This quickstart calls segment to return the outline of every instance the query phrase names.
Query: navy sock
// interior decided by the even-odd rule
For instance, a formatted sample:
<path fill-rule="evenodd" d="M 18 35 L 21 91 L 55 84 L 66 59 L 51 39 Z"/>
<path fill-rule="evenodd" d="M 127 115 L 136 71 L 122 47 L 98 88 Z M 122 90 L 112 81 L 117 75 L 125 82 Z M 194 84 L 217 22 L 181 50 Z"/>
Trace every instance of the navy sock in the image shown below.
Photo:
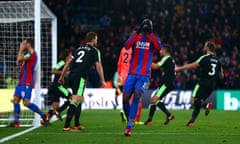
<path fill-rule="evenodd" d="M 129 115 L 130 107 L 129 101 L 128 103 L 123 103 L 123 109 L 126 117 L 128 120 Z"/>
<path fill-rule="evenodd" d="M 64 125 L 65 128 L 70 127 L 70 124 L 72 119 L 74 115 L 77 110 L 77 108 L 74 104 L 70 104 L 69 108 L 67 112 L 67 118 L 66 116 L 65 127 Z"/>
<path fill-rule="evenodd" d="M 32 103 L 29 103 L 27 107 L 33 111 L 41 115 L 42 117 L 44 114 L 38 107 L 38 106 Z"/>
<path fill-rule="evenodd" d="M 14 104 L 14 121 L 18 121 L 17 122 L 19 121 L 20 109 L 20 104 Z"/>
<path fill-rule="evenodd" d="M 148 120 L 150 120 L 151 121 L 153 117 L 156 110 L 156 104 L 151 104 L 149 112 Z"/>
<path fill-rule="evenodd" d="M 131 106 L 129 115 L 129 119 L 135 120 L 136 115 L 138 108 L 138 106 L 140 99 L 139 97 L 134 97 L 132 101 L 132 105 Z"/>

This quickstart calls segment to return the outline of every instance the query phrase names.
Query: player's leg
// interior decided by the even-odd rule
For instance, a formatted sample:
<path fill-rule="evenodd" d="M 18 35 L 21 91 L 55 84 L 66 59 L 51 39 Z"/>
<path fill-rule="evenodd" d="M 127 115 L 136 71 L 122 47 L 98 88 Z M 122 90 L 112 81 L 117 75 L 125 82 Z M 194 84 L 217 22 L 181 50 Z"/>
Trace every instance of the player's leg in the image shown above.
<path fill-rule="evenodd" d="M 13 101 L 13 109 L 14 119 L 13 123 L 12 123 L 8 126 L 15 127 L 20 127 L 20 120 L 19 122 L 20 114 L 20 110 L 21 112 L 19 101 L 20 103 L 21 97 L 21 87 L 18 85 L 17 85 L 14 93 L 14 97 L 12 103 Z"/>
<path fill-rule="evenodd" d="M 190 126 L 190 127 L 194 126 L 194 123 L 200 111 L 202 103 L 201 97 L 201 93 L 204 92 L 202 88 L 199 84 L 196 84 L 193 91 L 192 97 L 194 98 L 193 105 L 193 109 L 192 116 L 190 120 L 186 125 L 186 126 Z"/>
<path fill-rule="evenodd" d="M 165 120 L 164 125 L 168 124 L 170 121 L 174 119 L 174 115 L 169 112 L 169 110 L 168 110 L 163 102 L 159 101 L 157 104 L 158 107 L 165 113 L 166 117 L 166 122 Z M 169 89 L 164 83 L 159 89 L 157 93 L 156 92 L 156 97 L 160 98 L 158 99 L 160 100 L 168 94 L 171 90 L 172 89 Z"/>
<path fill-rule="evenodd" d="M 134 89 L 135 81 L 136 81 L 134 76 L 132 75 L 128 75 L 128 76 L 125 83 L 123 87 L 123 110 L 127 119 L 128 119 L 130 111 L 130 99 L 132 95 Z"/>
<path fill-rule="evenodd" d="M 130 109 L 128 121 L 128 123 L 124 133 L 126 136 L 130 136 L 131 134 L 131 130 L 133 126 L 133 124 L 135 120 L 138 107 L 141 96 L 147 88 L 147 87 L 149 83 L 149 79 L 146 75 L 145 77 L 143 76 L 135 76 L 135 81 L 136 79 L 135 86 L 135 91 L 133 96 L 132 103 Z"/>
<path fill-rule="evenodd" d="M 61 113 L 62 112 L 69 106 L 70 102 L 70 100 L 68 98 L 57 110 L 57 111 L 60 115 Z"/>
<path fill-rule="evenodd" d="M 82 105 L 81 102 L 78 106 L 78 112 L 75 113 L 75 118 L 74 116 L 75 120 L 74 118 L 75 124 L 74 129 L 81 130 L 85 129 L 85 128 L 80 122 L 80 118 L 82 109 Z"/>
<path fill-rule="evenodd" d="M 208 116 L 210 112 L 210 110 L 212 107 L 212 103 L 210 102 L 206 102 L 206 100 L 211 94 L 214 89 L 215 88 L 213 88 L 207 87 L 209 88 L 205 88 L 205 92 L 204 95 L 202 95 L 203 102 L 202 107 L 206 108 L 205 109 L 205 116 Z"/>
<path fill-rule="evenodd" d="M 57 117 L 58 119 L 62 120 L 61 113 L 63 111 L 68 107 L 70 103 L 69 99 L 72 94 L 71 95 L 71 91 L 70 93 L 69 90 L 64 87 L 65 86 L 60 85 L 57 87 L 57 91 L 58 95 L 59 95 L 57 100 L 58 104 L 54 109 L 54 113 Z M 61 97 L 67 99 L 64 103 L 64 104 L 59 107 L 60 96 Z"/>
<path fill-rule="evenodd" d="M 70 124 L 73 117 L 75 115 L 79 113 L 78 109 L 78 105 L 84 100 L 83 98 L 83 94 L 85 87 L 85 79 L 81 78 L 82 77 L 78 78 L 77 79 L 78 75 L 77 77 L 73 75 L 71 76 L 72 88 L 73 92 L 72 99 L 69 106 L 67 113 L 67 115 L 64 127 L 64 131 L 71 131 L 72 129 L 70 128 Z"/>
<path fill-rule="evenodd" d="M 59 96 L 57 91 L 57 87 L 55 86 L 50 86 L 48 90 L 48 94 L 51 104 L 52 107 L 50 109 L 47 113 L 47 114 L 49 118 L 49 121 L 55 113 L 55 110 L 58 108 L 59 104 Z"/>
<path fill-rule="evenodd" d="M 115 99 L 115 103 L 116 105 L 114 109 L 116 109 L 119 104 L 118 99 L 119 95 L 121 95 L 122 91 L 122 86 L 117 86 L 116 88 Z"/>
<path fill-rule="evenodd" d="M 130 107 L 129 115 L 128 117 L 128 121 L 124 134 L 127 136 L 131 136 L 131 130 L 134 124 L 134 123 L 136 116 L 137 111 L 139 102 L 140 101 L 141 93 L 137 92 L 135 92 L 133 96 L 132 103 Z"/>
<path fill-rule="evenodd" d="M 66 119 L 64 127 L 64 129 L 62 130 L 67 131 L 71 131 L 72 130 L 70 126 L 71 121 L 73 117 L 78 110 L 78 108 L 77 110 L 78 104 L 76 102 L 73 102 L 76 101 L 75 99 L 78 99 L 75 97 L 79 97 L 76 95 L 72 95 L 72 99 L 73 99 L 75 100 L 73 101 L 74 100 L 71 100 L 67 113 Z"/>
<path fill-rule="evenodd" d="M 74 116 L 75 116 L 74 122 L 75 122 L 74 128 L 77 130 L 83 130 L 84 128 L 85 127 L 80 124 L 80 119 L 82 108 L 82 103 L 84 100 L 83 94 L 85 89 L 86 82 L 85 79 L 81 78 L 77 94 L 78 95 L 78 99 L 77 103 L 78 103 L 77 111 L 76 111 Z"/>
<path fill-rule="evenodd" d="M 21 86 L 23 87 L 23 91 L 21 91 L 25 93 L 25 96 L 23 98 L 23 102 L 24 106 L 28 107 L 28 108 L 34 112 L 38 113 L 41 117 L 43 119 L 43 123 L 41 123 L 45 126 L 47 126 L 49 123 L 47 115 L 42 111 L 41 111 L 37 105 L 33 103 L 30 102 L 31 98 L 32 88 L 31 86 Z"/>
<path fill-rule="evenodd" d="M 200 112 L 201 107 L 202 103 L 202 100 L 197 98 L 194 100 L 194 108 L 192 114 L 192 116 L 190 120 L 186 125 L 187 126 L 193 127 L 191 126 L 193 126 L 196 119 Z"/>
<path fill-rule="evenodd" d="M 159 103 L 157 102 L 153 103 L 151 103 L 150 106 L 148 118 L 144 123 L 146 125 L 151 126 L 152 125 L 152 121 L 154 114 L 156 110 L 156 103 Z"/>
<path fill-rule="evenodd" d="M 145 123 L 140 121 L 141 115 L 142 105 L 142 101 L 140 100 L 138 107 L 138 108 L 136 116 L 135 124 L 142 125 Z"/>

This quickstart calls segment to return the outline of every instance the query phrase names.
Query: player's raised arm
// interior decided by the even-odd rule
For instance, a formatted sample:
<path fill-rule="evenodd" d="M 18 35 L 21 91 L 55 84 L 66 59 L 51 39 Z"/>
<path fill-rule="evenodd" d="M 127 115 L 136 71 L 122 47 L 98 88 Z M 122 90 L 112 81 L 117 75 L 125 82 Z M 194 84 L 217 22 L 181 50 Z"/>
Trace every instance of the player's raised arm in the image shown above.
<path fill-rule="evenodd" d="M 199 67 L 200 66 L 199 63 L 195 62 L 192 63 L 183 65 L 184 66 L 176 66 L 175 69 L 176 72 L 187 69 L 195 69 Z"/>
<path fill-rule="evenodd" d="M 161 49 L 163 46 L 160 40 L 157 36 L 152 33 L 150 34 L 149 35 L 149 36 L 151 39 L 155 49 L 157 50 L 161 50 Z"/>
<path fill-rule="evenodd" d="M 33 40 L 27 39 L 28 40 L 23 40 L 20 45 L 20 48 L 18 53 L 17 62 L 16 60 L 17 65 L 21 65 L 23 61 L 25 61 L 29 59 L 31 59 L 32 54 L 34 51 L 34 45 Z"/>
<path fill-rule="evenodd" d="M 127 50 L 128 49 L 132 47 L 132 46 L 135 42 L 137 35 L 136 33 L 135 33 L 131 35 L 125 43 L 124 46 Z"/>

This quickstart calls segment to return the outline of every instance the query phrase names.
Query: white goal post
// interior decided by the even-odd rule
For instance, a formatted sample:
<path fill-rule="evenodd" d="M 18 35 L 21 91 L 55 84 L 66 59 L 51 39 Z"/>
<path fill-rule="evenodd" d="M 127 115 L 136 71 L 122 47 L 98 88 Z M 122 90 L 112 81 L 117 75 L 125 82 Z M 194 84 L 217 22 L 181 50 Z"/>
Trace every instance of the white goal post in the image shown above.
<path fill-rule="evenodd" d="M 0 125 L 7 125 L 12 119 L 11 113 L 9 113 L 9 109 L 13 110 L 13 105 L 10 101 L 9 94 L 11 98 L 12 98 L 16 82 L 17 82 L 20 72 L 15 63 L 20 44 L 22 40 L 26 38 L 30 38 L 34 40 L 34 47 L 36 51 L 38 56 L 38 60 L 36 72 L 36 81 L 35 88 L 33 91 L 33 102 L 41 108 L 46 108 L 45 103 L 44 106 L 41 102 L 47 103 L 47 99 L 43 100 L 44 98 L 42 92 L 41 94 L 42 89 L 47 88 L 51 80 L 51 74 L 50 74 L 52 67 L 56 64 L 57 60 L 57 18 L 45 4 L 40 0 L 24 0 L 22 1 L 0 1 L 0 64 L 2 64 L 2 69 L 0 69 L 0 76 L 4 78 L 1 84 L 0 82 L 0 106 Z M 40 116 L 36 113 L 33 117 L 33 113 L 26 109 L 21 106 L 22 111 L 20 117 L 21 126 L 24 120 L 29 121 L 26 125 L 40 126 Z M 6 104 L 3 107 L 1 104 L 2 103 Z M 25 115 L 29 115 L 31 117 L 25 117 Z M 24 112 L 27 111 L 27 114 Z"/>

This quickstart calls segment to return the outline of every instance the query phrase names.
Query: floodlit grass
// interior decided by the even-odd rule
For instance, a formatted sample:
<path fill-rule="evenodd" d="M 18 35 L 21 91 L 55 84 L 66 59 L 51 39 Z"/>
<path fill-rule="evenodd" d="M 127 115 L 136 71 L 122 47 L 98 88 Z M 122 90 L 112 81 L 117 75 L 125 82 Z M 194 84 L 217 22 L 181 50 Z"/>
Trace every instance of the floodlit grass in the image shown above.
<path fill-rule="evenodd" d="M 178 144 L 202 144 L 206 143 L 211 144 L 238 144 L 240 137 L 240 111 L 219 111 L 213 110 L 208 117 L 205 117 L 203 110 L 200 114 L 196 122 L 194 127 L 186 127 L 185 125 L 190 118 L 192 111 L 183 110 L 175 111 L 170 111 L 175 115 L 175 119 L 166 126 L 163 124 L 165 117 L 162 112 L 158 110 L 155 114 L 152 126 L 136 125 L 135 126 L 132 132 L 132 136 L 128 137 L 124 136 L 123 134 L 125 126 L 121 123 L 119 111 L 117 110 L 86 110 L 82 112 L 81 123 L 87 128 L 83 131 L 73 132 L 66 132 L 62 131 L 64 121 L 58 121 L 47 127 L 42 127 L 28 133 L 15 138 L 4 143 L 7 144 Z M 0 128 L 0 138 L 22 130 L 22 128 L 18 129 L 14 128 Z M 149 111 L 145 109 L 142 113 L 142 120 L 146 120 Z"/>

